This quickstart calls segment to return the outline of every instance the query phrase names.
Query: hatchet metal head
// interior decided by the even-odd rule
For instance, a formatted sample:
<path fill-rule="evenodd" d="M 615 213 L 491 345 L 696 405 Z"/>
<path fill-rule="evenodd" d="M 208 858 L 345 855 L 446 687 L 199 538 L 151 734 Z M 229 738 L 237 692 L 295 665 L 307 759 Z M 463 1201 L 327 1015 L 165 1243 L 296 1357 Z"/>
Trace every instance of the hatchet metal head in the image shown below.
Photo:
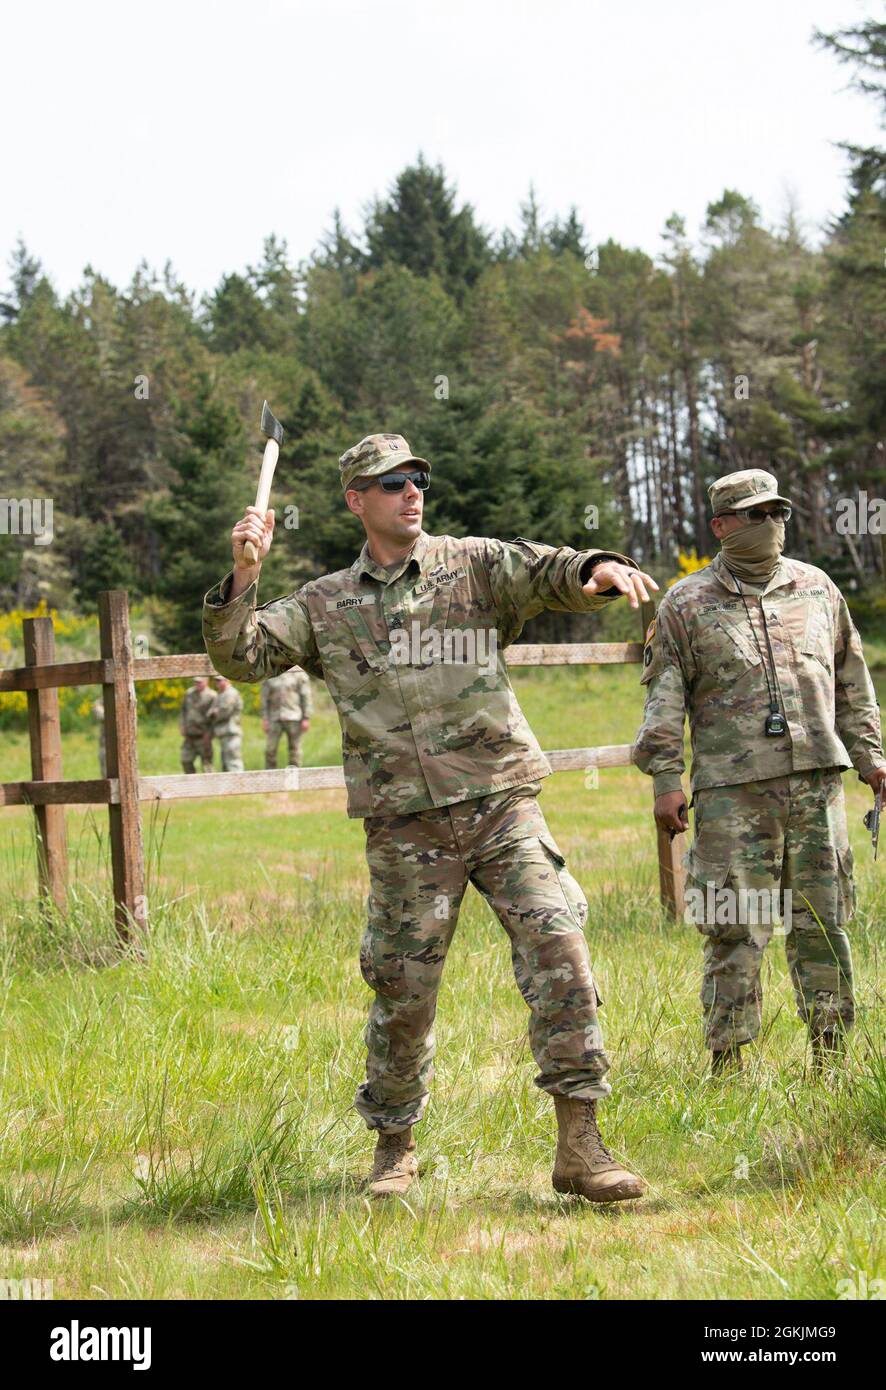
<path fill-rule="evenodd" d="M 273 477 L 284 435 L 283 428 L 270 409 L 266 399 L 263 403 L 260 429 L 266 438 L 255 505 L 255 510 L 264 515 L 268 508 Z M 258 552 L 254 544 L 247 540 L 244 544 L 243 552 L 248 564 L 253 565 L 258 562 Z"/>
<path fill-rule="evenodd" d="M 279 447 L 283 445 L 284 431 L 282 426 L 270 410 L 267 399 L 263 403 L 260 428 L 263 435 L 276 441 Z"/>

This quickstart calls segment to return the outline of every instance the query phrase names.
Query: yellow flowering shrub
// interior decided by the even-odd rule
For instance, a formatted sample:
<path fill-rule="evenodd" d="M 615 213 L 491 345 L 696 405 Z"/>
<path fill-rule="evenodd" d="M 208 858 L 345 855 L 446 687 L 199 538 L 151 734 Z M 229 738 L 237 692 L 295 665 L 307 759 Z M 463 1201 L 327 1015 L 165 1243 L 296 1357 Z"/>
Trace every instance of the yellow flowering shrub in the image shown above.
<path fill-rule="evenodd" d="M 42 597 L 36 607 L 29 609 L 13 609 L 0 613 L 0 653 L 8 654 L 21 649 L 23 619 L 30 617 L 50 617 L 53 622 L 57 647 L 61 642 L 78 646 L 84 642 L 93 647 L 96 655 L 98 651 L 98 621 L 96 616 L 59 613 L 57 609 L 48 607 Z M 19 664 L 5 659 L 3 665 Z"/>
<path fill-rule="evenodd" d="M 667 581 L 667 587 L 671 587 L 681 579 L 704 568 L 711 563 L 711 557 L 705 556 L 699 557 L 694 547 L 688 553 L 681 550 L 678 554 L 678 573 Z"/>
<path fill-rule="evenodd" d="M 0 611 L 0 667 L 7 669 L 24 665 L 22 624 L 25 617 L 51 618 L 56 640 L 56 659 L 60 662 L 80 660 L 99 655 L 98 616 L 61 613 L 48 605 L 42 597 L 34 608 Z M 63 687 L 58 690 L 61 726 L 64 731 L 79 726 L 91 718 L 90 704 L 97 694 L 85 699 L 83 687 Z M 27 695 L 25 691 L 0 692 L 0 727 L 25 727 L 27 720 Z"/>
<path fill-rule="evenodd" d="M 91 695 L 84 702 L 83 693 L 84 687 L 62 687 L 58 689 L 60 720 L 63 731 L 79 727 L 91 719 L 90 704 L 100 693 L 100 687 L 94 687 Z M 27 694 L 24 690 L 23 691 L 0 692 L 0 727 L 12 727 L 25 728 L 27 721 Z M 83 711 L 85 707 L 86 713 L 84 717 Z"/>

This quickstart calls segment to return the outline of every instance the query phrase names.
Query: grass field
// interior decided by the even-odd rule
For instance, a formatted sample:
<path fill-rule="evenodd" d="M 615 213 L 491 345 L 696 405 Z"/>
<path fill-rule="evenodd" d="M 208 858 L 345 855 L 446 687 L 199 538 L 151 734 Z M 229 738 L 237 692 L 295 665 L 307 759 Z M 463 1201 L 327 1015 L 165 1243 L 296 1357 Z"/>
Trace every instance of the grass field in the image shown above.
<path fill-rule="evenodd" d="M 426 1120 L 416 1130 L 423 1175 L 404 1202 L 370 1204 L 360 1191 L 373 1141 L 350 1105 L 364 1062 L 362 1032 L 369 998 L 356 961 L 367 885 L 361 821 L 346 818 L 343 791 L 179 802 L 146 819 L 152 933 L 146 962 L 120 955 L 109 917 L 107 817 L 99 808 L 68 811 L 73 904 L 66 920 L 40 918 L 35 902 L 31 812 L 9 809 L 0 816 L 0 991 L 3 1045 L 0 1187 L 1 1277 L 52 1279 L 55 1298 L 864 1298 L 886 1277 L 882 1230 L 886 1088 L 883 994 L 885 865 L 873 866 L 861 818 L 870 798 L 852 773 L 844 777 L 859 884 L 859 909 L 852 931 L 860 1017 L 846 1067 L 830 1082 L 813 1080 L 778 938 L 766 953 L 766 1027 L 741 1079 L 711 1084 L 699 1031 L 700 940 L 694 927 L 669 922 L 658 913 L 649 781 L 633 769 L 614 769 L 589 788 L 582 773 L 557 773 L 542 786 L 541 806 L 590 902 L 589 933 L 614 1094 L 600 1109 L 604 1137 L 650 1184 L 646 1200 L 607 1211 L 557 1197 L 550 1186 L 555 1130 L 552 1101 L 533 1086 L 525 1007 L 512 980 L 506 935 L 476 892 L 465 901 L 440 996 L 436 1079 Z M 546 749 L 631 741 L 642 709 L 636 670 L 596 668 L 517 672 L 514 683 L 526 714 Z M 339 761 L 338 725 L 325 691 L 318 689 L 317 712 L 304 745 L 306 765 Z M 178 770 L 178 739 L 172 724 L 142 728 L 139 761 L 145 774 Z M 65 775 L 97 776 L 94 737 L 65 736 Z M 3 734 L 3 780 L 28 776 L 27 735 Z M 258 720 L 245 729 L 245 766 L 262 765 Z"/>

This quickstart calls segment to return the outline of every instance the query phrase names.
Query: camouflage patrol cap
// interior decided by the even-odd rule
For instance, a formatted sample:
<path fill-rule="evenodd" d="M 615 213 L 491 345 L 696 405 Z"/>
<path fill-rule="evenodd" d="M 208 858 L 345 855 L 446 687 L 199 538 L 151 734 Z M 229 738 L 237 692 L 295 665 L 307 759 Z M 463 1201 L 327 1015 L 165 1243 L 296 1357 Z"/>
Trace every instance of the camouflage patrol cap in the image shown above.
<path fill-rule="evenodd" d="M 779 493 L 777 479 L 770 473 L 757 469 L 751 469 L 731 473 L 715 480 L 708 489 L 713 513 L 716 516 L 726 511 L 743 510 L 766 502 L 777 501 L 790 505 L 790 500 Z"/>
<path fill-rule="evenodd" d="M 429 462 L 414 455 L 406 439 L 399 434 L 381 433 L 364 437 L 360 442 L 341 456 L 339 461 L 342 489 L 346 491 L 356 477 L 375 476 L 410 463 L 420 464 L 429 473 L 431 466 Z"/>

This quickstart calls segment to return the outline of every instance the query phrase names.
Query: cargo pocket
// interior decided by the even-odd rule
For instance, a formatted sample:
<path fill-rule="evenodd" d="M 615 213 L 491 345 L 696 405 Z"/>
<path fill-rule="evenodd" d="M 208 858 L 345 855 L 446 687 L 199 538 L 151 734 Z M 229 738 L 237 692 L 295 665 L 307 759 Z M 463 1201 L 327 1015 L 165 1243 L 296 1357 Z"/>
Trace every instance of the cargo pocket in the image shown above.
<path fill-rule="evenodd" d="M 716 921 L 716 894 L 726 883 L 729 873 L 729 863 L 705 859 L 698 853 L 694 842 L 685 854 L 683 862 L 687 877 L 685 897 L 684 922 L 695 926 L 703 935 L 714 936 L 722 933 Z"/>
<path fill-rule="evenodd" d="M 403 933 L 410 904 L 400 885 L 375 885 L 371 887 L 366 900 L 367 925 L 360 943 L 360 967 L 364 980 L 371 989 L 393 1000 L 403 1000 L 407 994 Z"/>
<path fill-rule="evenodd" d="M 550 832 L 546 829 L 538 832 L 537 837 L 544 850 L 550 858 L 557 875 L 566 904 L 577 928 L 583 932 L 588 918 L 588 905 L 583 891 L 578 883 L 566 867 L 565 857 Z"/>
<path fill-rule="evenodd" d="M 549 831 L 546 830 L 538 832 L 538 838 L 550 855 L 559 866 L 565 866 L 566 860 L 553 837 Z"/>
<path fill-rule="evenodd" d="M 703 886 L 711 884 L 718 889 L 724 886 L 729 872 L 729 864 L 718 860 L 710 860 L 702 857 L 697 851 L 694 843 L 688 849 L 684 857 L 684 865 L 687 875 Z"/>
<path fill-rule="evenodd" d="M 368 929 L 363 935 L 360 948 L 360 969 L 366 984 L 375 992 L 394 1000 L 404 999 L 406 992 L 404 956 L 395 943 L 380 935 L 375 935 Z"/>

